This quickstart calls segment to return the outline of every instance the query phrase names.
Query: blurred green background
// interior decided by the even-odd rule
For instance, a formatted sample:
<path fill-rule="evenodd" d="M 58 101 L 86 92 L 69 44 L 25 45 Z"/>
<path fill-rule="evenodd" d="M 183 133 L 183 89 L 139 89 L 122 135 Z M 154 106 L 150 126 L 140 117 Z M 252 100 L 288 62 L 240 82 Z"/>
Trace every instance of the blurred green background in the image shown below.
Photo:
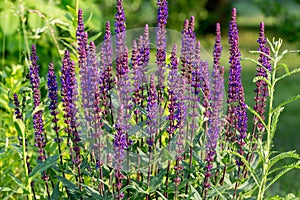
<path fill-rule="evenodd" d="M 1 114 L 0 121 L 0 136 L 1 148 L 5 145 L 7 138 L 13 138 L 17 141 L 12 119 L 13 112 L 9 98 L 26 83 L 24 76 L 28 73 L 28 61 L 31 44 L 36 43 L 40 59 L 41 69 L 41 75 L 45 76 L 48 63 L 53 60 L 57 70 L 60 68 L 61 58 L 65 48 L 75 50 L 76 9 L 83 8 L 84 20 L 91 40 L 101 41 L 103 29 L 106 21 L 110 21 L 113 25 L 115 10 L 115 0 L 88 0 L 84 1 L 66 0 L 0 0 L 0 110 Z M 214 27 L 216 22 L 221 22 L 222 26 L 223 48 L 222 64 L 228 68 L 228 59 L 227 28 L 229 21 L 232 6 L 237 8 L 240 40 L 240 49 L 243 57 L 257 58 L 248 51 L 257 49 L 258 28 L 260 20 L 266 23 L 266 35 L 271 39 L 281 37 L 284 41 L 284 48 L 291 50 L 300 49 L 300 0 L 248 0 L 240 1 L 218 0 L 214 1 L 202 0 L 169 0 L 169 17 L 167 28 L 181 32 L 184 19 L 188 18 L 193 14 L 196 18 L 196 26 L 197 38 L 201 41 L 202 47 L 210 53 L 213 49 L 214 39 Z M 300 117 L 300 102 L 295 102 L 287 106 L 281 117 L 277 133 L 275 137 L 274 150 L 291 150 L 295 149 L 300 153 L 300 133 L 299 129 Z M 124 0 L 124 5 L 127 22 L 126 23 L 127 29 L 140 28 L 147 23 L 151 27 L 155 27 L 157 9 L 155 0 Z M 300 171 L 293 170 L 285 176 L 269 190 L 269 195 L 284 195 L 291 192 L 300 197 Z M 277 103 L 292 96 L 300 93 L 300 73 L 281 81 L 277 88 L 276 99 Z M 255 85 L 252 81 L 255 74 L 255 64 L 243 60 L 243 69 L 242 80 L 245 88 L 246 102 L 252 107 Z M 300 67 L 300 55 L 287 55 L 284 60 L 291 68 Z M 1 175 L 10 172 L 21 164 L 12 161 L 11 167 L 4 170 L 0 165 L 0 186 L 3 179 Z"/>

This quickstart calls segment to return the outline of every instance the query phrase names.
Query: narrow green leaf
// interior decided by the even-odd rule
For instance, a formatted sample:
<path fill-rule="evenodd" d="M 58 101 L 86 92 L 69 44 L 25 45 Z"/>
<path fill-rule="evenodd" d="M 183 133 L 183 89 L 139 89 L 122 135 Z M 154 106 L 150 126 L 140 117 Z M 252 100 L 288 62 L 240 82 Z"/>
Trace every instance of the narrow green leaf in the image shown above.
<path fill-rule="evenodd" d="M 232 152 L 228 152 L 240 158 L 245 165 L 246 165 L 247 169 L 250 173 L 250 174 L 253 178 L 257 186 L 259 186 L 259 178 L 255 172 L 255 171 L 246 159 L 238 153 L 233 151 L 230 151 Z"/>
<path fill-rule="evenodd" d="M 289 72 L 289 74 L 285 74 L 281 76 L 275 80 L 276 82 L 286 77 L 296 73 L 300 72 L 300 68 L 297 68 Z"/>
<path fill-rule="evenodd" d="M 296 168 L 300 169 L 299 165 L 299 161 L 298 164 L 297 164 L 293 167 L 286 168 L 283 170 L 273 178 L 271 180 L 266 187 L 266 190 L 275 183 L 278 179 L 291 170 L 295 168 Z"/>
<path fill-rule="evenodd" d="M 162 193 L 157 190 L 156 193 L 159 194 L 160 197 L 164 200 L 168 200 Z M 201 200 L 200 198 L 199 200 Z"/>
<path fill-rule="evenodd" d="M 299 169 L 300 167 L 300 161 L 290 164 L 278 167 L 277 166 L 274 170 L 273 168 L 271 171 L 270 170 L 268 174 L 271 174 L 277 171 L 288 168 L 294 168 Z"/>
<path fill-rule="evenodd" d="M 193 193 L 194 194 L 193 197 L 194 200 L 201 200 L 202 199 L 201 196 L 195 188 L 191 185 L 190 186 L 191 190 Z"/>
<path fill-rule="evenodd" d="M 134 126 L 128 131 L 128 135 L 130 136 L 135 135 L 135 133 L 139 131 L 145 123 L 146 122 L 141 122 L 139 123 Z"/>
<path fill-rule="evenodd" d="M 97 34 L 92 36 L 88 39 L 88 42 L 94 41 L 99 38 L 102 34 L 102 32 L 101 32 Z"/>
<path fill-rule="evenodd" d="M 212 191 L 208 194 L 209 200 L 211 196 L 212 200 L 213 198 L 214 197 L 218 195 L 221 199 L 225 200 L 229 199 L 227 198 L 223 195 L 227 190 L 228 192 L 229 187 L 228 185 L 224 185 L 219 187 L 214 187 L 216 186 L 211 185 L 211 188 L 214 190 Z"/>
<path fill-rule="evenodd" d="M 274 59 L 269 55 L 264 52 L 260 51 L 249 51 L 250 53 L 255 54 L 262 54 L 271 60 L 274 61 Z"/>
<path fill-rule="evenodd" d="M 47 169 L 55 164 L 58 159 L 59 156 L 57 155 L 50 157 L 46 159 L 46 161 L 37 165 L 32 171 L 29 176 L 30 177 L 34 177 L 37 173 L 45 171 Z"/>
<path fill-rule="evenodd" d="M 55 186 L 51 195 L 51 200 L 58 200 L 59 198 L 59 184 L 58 182 Z"/>
<path fill-rule="evenodd" d="M 71 190 L 78 190 L 77 186 L 65 178 L 60 176 L 57 176 L 57 179 L 61 181 L 65 187 L 66 187 Z"/>
<path fill-rule="evenodd" d="M 280 107 L 278 106 L 277 108 L 272 111 L 273 115 L 272 117 L 271 130 L 270 129 L 271 135 L 271 139 L 270 137 L 271 141 L 272 141 L 273 138 L 277 129 L 277 125 L 279 120 L 280 113 L 284 110 L 284 107 Z"/>
<path fill-rule="evenodd" d="M 0 192 L 7 192 L 12 191 L 12 189 L 7 187 L 0 187 Z"/>
<path fill-rule="evenodd" d="M 300 99 L 300 95 L 295 95 L 297 96 L 294 96 L 286 100 L 278 105 L 273 111 L 275 111 L 279 109 L 281 108 L 279 107 L 283 107 L 288 104 L 292 102 Z"/>
<path fill-rule="evenodd" d="M 26 188 L 23 184 L 21 180 L 20 180 L 11 173 L 9 173 L 9 175 L 17 185 L 18 185 L 24 190 L 26 190 Z"/>
<path fill-rule="evenodd" d="M 26 128 L 24 122 L 20 119 L 14 119 L 14 124 L 19 136 L 23 137 L 25 136 L 25 132 Z"/>
<path fill-rule="evenodd" d="M 249 111 L 256 116 L 267 130 L 268 130 L 268 128 L 266 124 L 259 114 L 254 110 L 251 106 L 247 105 L 247 110 Z"/>
<path fill-rule="evenodd" d="M 300 159 L 300 155 L 296 153 L 295 149 L 294 151 L 290 151 L 281 153 L 278 155 L 277 155 L 270 159 L 270 163 L 269 164 L 270 168 L 279 161 L 287 158 L 291 158 Z"/>

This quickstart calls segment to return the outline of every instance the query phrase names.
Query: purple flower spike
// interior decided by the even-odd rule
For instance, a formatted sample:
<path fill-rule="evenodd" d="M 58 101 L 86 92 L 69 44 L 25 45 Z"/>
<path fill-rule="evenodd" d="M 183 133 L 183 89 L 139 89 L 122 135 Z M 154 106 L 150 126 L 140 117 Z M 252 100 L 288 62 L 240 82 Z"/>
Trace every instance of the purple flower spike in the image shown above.
<path fill-rule="evenodd" d="M 210 188 L 209 178 L 212 176 L 211 170 L 212 166 L 212 162 L 214 161 L 215 151 L 221 130 L 222 123 L 221 116 L 223 104 L 224 94 L 224 67 L 220 67 L 220 60 L 222 47 L 221 46 L 221 37 L 220 26 L 218 22 L 216 25 L 216 32 L 215 47 L 213 53 L 214 58 L 214 62 L 212 74 L 212 84 L 210 90 L 210 102 L 211 112 L 209 116 L 209 126 L 207 135 L 206 154 L 206 158 L 207 164 L 206 171 L 205 175 L 204 188 Z"/>
<path fill-rule="evenodd" d="M 114 140 L 114 147 L 115 167 L 115 173 L 117 192 L 117 199 L 123 199 L 124 195 L 124 194 L 119 191 L 122 187 L 122 179 L 124 179 L 125 178 L 121 171 L 122 171 L 122 166 L 126 156 L 126 150 L 128 146 L 128 142 L 126 134 L 127 134 L 126 127 L 124 127 L 124 124 L 126 120 L 126 110 L 123 105 L 122 103 L 119 109 L 119 113 L 117 121 L 115 128 L 118 131 L 115 133 Z"/>
<path fill-rule="evenodd" d="M 213 54 L 214 60 L 214 66 L 218 68 L 220 68 L 220 61 L 222 48 L 221 43 L 221 36 L 220 25 L 218 22 L 216 25 L 216 36 L 214 50 Z"/>
<path fill-rule="evenodd" d="M 151 146 L 153 145 L 154 141 L 154 135 L 157 133 L 158 129 L 157 124 L 158 106 L 157 97 L 157 93 L 154 80 L 154 76 L 155 75 L 151 74 L 150 81 L 150 86 L 148 99 L 147 108 L 147 120 L 146 122 L 148 126 L 147 127 L 147 132 L 149 136 L 149 138 L 147 141 L 147 143 Z"/>
<path fill-rule="evenodd" d="M 37 65 L 37 62 L 38 58 L 36 52 L 36 48 L 33 44 L 32 47 L 32 51 L 30 59 L 31 60 L 30 71 L 30 82 L 32 86 L 33 91 L 34 109 L 38 107 L 40 104 L 40 93 L 39 88 L 40 84 L 39 69 L 39 65 Z M 42 116 L 42 110 L 39 110 L 39 111 L 33 114 L 33 121 L 35 133 L 35 146 L 38 147 L 39 157 L 37 158 L 43 162 L 46 160 L 46 154 L 44 148 L 46 144 L 45 141 L 44 132 L 44 128 Z"/>
<path fill-rule="evenodd" d="M 203 99 L 202 104 L 205 109 L 204 114 L 207 118 L 208 117 L 210 113 L 209 111 L 210 89 L 210 78 L 209 74 L 208 65 L 207 61 L 200 61 L 201 77 L 201 87 L 203 95 Z"/>
<path fill-rule="evenodd" d="M 148 83 L 148 78 L 146 74 L 148 71 L 148 67 L 147 69 L 150 59 L 150 44 L 149 31 L 148 24 L 146 24 L 144 30 L 143 45 L 142 52 L 140 49 L 140 53 L 142 54 L 143 65 L 142 63 L 143 71 L 143 82 L 144 84 Z"/>
<path fill-rule="evenodd" d="M 22 114 L 20 110 L 20 103 L 18 97 L 19 96 L 15 93 L 14 92 L 14 96 L 13 100 L 15 107 L 15 115 L 17 119 L 22 119 Z"/>
<path fill-rule="evenodd" d="M 177 117 L 178 117 L 176 113 L 177 111 L 177 107 L 178 93 L 177 91 L 179 78 L 178 77 L 178 59 L 176 55 L 177 47 L 177 46 L 175 43 L 174 46 L 172 50 L 170 61 L 171 59 L 171 61 L 169 66 L 170 70 L 168 77 L 168 91 L 169 99 L 170 103 L 168 104 L 169 114 L 168 119 L 170 122 L 170 124 L 168 128 L 167 127 L 167 131 L 171 137 L 174 133 L 177 128 Z"/>
<path fill-rule="evenodd" d="M 263 77 L 267 79 L 268 79 L 267 70 L 269 71 L 273 70 L 271 65 L 270 60 L 266 55 L 270 55 L 270 49 L 266 44 L 267 42 L 265 37 L 264 28 L 264 24 L 262 21 L 260 24 L 260 30 L 259 39 L 256 41 L 260 44 L 259 45 L 258 51 L 262 52 L 258 61 L 259 62 L 261 66 L 257 66 L 257 71 L 256 76 L 259 77 Z M 255 91 L 256 95 L 254 99 L 255 103 L 254 110 L 260 115 L 262 119 L 265 119 L 264 112 L 265 112 L 266 102 L 268 94 L 268 89 L 267 84 L 266 82 L 262 80 L 258 80 L 256 83 L 256 87 Z M 264 128 L 262 124 L 257 117 L 254 117 L 254 121 L 259 131 L 262 132 L 264 131 Z"/>
<path fill-rule="evenodd" d="M 157 67 L 156 74 L 158 78 L 158 86 L 161 90 L 164 86 L 164 81 L 165 77 L 164 77 L 166 62 L 166 26 L 168 15 L 168 4 L 166 0 L 158 0 L 157 6 L 158 5 L 159 6 L 158 11 L 158 15 L 157 24 L 158 28 L 156 30 L 156 47 L 157 45 L 156 61 Z M 161 98 L 161 94 L 160 97 L 158 98 Z"/>
<path fill-rule="evenodd" d="M 60 139 L 58 135 L 59 130 L 58 121 L 57 114 L 58 116 L 58 111 L 57 107 L 58 103 L 58 89 L 55 72 L 54 69 L 53 63 L 50 63 L 49 65 L 48 74 L 47 79 L 48 77 L 48 96 L 50 100 L 50 104 L 49 109 L 51 110 L 50 114 L 51 114 L 53 118 L 52 121 L 54 124 L 53 130 L 56 132 L 56 136 L 55 141 L 58 143 L 60 143 Z"/>
<path fill-rule="evenodd" d="M 187 77 L 189 76 L 188 71 L 188 65 L 187 61 L 188 53 L 188 47 L 189 29 L 189 21 L 186 19 L 184 22 L 182 33 L 181 44 L 182 42 L 181 53 L 180 59 L 182 67 L 181 71 L 183 76 Z"/>
<path fill-rule="evenodd" d="M 166 25 L 167 24 L 168 14 L 168 4 L 167 0 L 158 0 L 157 5 L 159 6 L 158 11 L 158 19 L 157 24 L 158 22 L 158 27 L 162 27 Z"/>
<path fill-rule="evenodd" d="M 77 91 L 77 83 L 75 75 L 75 66 L 74 62 L 70 60 L 70 55 L 68 51 L 65 51 L 62 68 L 61 83 L 62 86 L 61 91 L 62 99 L 64 110 L 64 116 L 65 122 L 67 126 L 65 130 L 68 134 L 68 141 L 71 137 L 73 144 L 74 148 L 70 150 L 74 150 L 75 154 L 75 158 L 72 154 L 72 160 L 78 167 L 81 162 L 80 153 L 80 149 L 79 144 L 80 140 L 79 131 L 77 127 L 77 119 L 78 121 L 77 113 L 77 109 L 76 104 L 78 92 Z"/>
<path fill-rule="evenodd" d="M 244 97 L 244 89 L 242 85 L 241 78 L 241 72 L 242 68 L 240 62 L 240 58 L 241 56 L 238 45 L 239 38 L 238 37 L 238 30 L 236 22 L 236 11 L 235 7 L 232 11 L 232 14 L 229 31 L 230 57 L 229 63 L 230 63 L 229 79 L 228 96 L 227 103 L 229 104 L 227 114 L 227 120 L 230 126 L 234 129 L 226 133 L 229 138 L 231 137 L 233 131 L 233 135 L 235 136 L 238 130 L 239 136 L 235 138 L 232 138 L 233 140 L 238 139 L 239 149 L 239 154 L 244 154 L 242 149 L 245 144 L 244 139 L 246 138 L 247 128 L 247 119 L 248 121 L 246 110 L 247 110 Z M 242 164 L 238 160 L 239 166 Z"/>
<path fill-rule="evenodd" d="M 108 114 L 108 110 L 111 110 L 110 105 L 110 91 L 113 87 L 114 79 L 113 81 L 112 68 L 112 63 L 113 49 L 112 45 L 110 27 L 110 23 L 106 21 L 106 28 L 104 40 L 103 45 L 101 48 L 100 55 L 101 78 L 101 87 L 100 85 L 102 95 L 103 105 L 106 109 L 104 109 L 104 114 L 106 115 Z"/>
<path fill-rule="evenodd" d="M 115 17 L 115 23 L 116 43 L 116 65 L 117 75 L 117 79 L 120 79 L 121 76 L 128 72 L 128 64 L 124 65 L 124 61 L 125 63 L 128 58 L 126 58 L 126 56 L 128 57 L 128 52 L 125 41 L 126 34 L 125 17 L 124 10 L 122 2 L 122 0 L 118 0 L 117 3 L 116 7 L 117 11 Z"/>
<path fill-rule="evenodd" d="M 141 58 L 141 56 L 139 53 L 136 41 L 135 39 L 133 42 L 132 50 L 132 54 L 131 63 L 133 71 L 133 86 L 134 90 L 133 101 L 134 105 L 136 106 L 140 105 L 143 99 L 142 100 L 142 95 L 141 90 L 142 92 L 142 85 L 141 85 L 143 77 L 142 66 L 138 64 Z M 140 110 L 136 108 L 134 111 L 134 112 L 136 116 L 136 122 L 137 122 L 139 111 Z"/>
<path fill-rule="evenodd" d="M 195 56 L 192 67 L 192 80 L 191 85 L 194 89 L 194 91 L 193 91 L 196 96 L 198 96 L 201 91 L 201 79 L 202 75 L 201 68 L 200 63 L 201 65 L 200 51 L 201 45 L 199 40 L 196 44 L 195 52 Z M 198 100 L 199 101 L 200 101 L 199 97 Z"/>

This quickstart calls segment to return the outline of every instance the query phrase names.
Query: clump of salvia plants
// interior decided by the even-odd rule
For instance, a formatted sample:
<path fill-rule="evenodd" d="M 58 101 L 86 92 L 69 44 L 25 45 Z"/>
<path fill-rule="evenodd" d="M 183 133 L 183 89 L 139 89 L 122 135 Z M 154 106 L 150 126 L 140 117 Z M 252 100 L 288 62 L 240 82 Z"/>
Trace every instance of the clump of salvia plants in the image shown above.
<path fill-rule="evenodd" d="M 164 0 L 157 0 L 158 12 L 155 42 L 151 42 L 149 27 L 145 25 L 143 33 L 129 44 L 126 38 L 125 13 L 121 0 L 117 0 L 114 28 L 114 35 L 110 23 L 106 23 L 103 43 L 97 46 L 93 42 L 88 42 L 88 34 L 85 30 L 82 10 L 78 10 L 78 27 L 76 33 L 77 42 L 76 53 L 65 50 L 60 67 L 50 63 L 48 67 L 47 83 L 48 95 L 42 98 L 39 72 L 38 55 L 39 49 L 32 45 L 29 79 L 31 87 L 31 101 L 21 96 L 29 93 L 14 94 L 15 123 L 21 148 L 26 180 L 24 190 L 28 199 L 214 199 L 264 199 L 266 190 L 285 173 L 294 168 L 300 168 L 300 156 L 294 151 L 279 153 L 272 152 L 272 142 L 280 114 L 289 102 L 299 99 L 299 95 L 277 105 L 274 104 L 274 93 L 276 82 L 300 70 L 296 69 L 291 71 L 279 60 L 290 51 L 281 51 L 282 39 L 269 41 L 265 37 L 264 23 L 259 24 L 258 50 L 252 52 L 258 56 L 257 60 L 248 58 L 258 70 L 253 81 L 256 85 L 253 109 L 246 104 L 241 74 L 243 58 L 239 49 L 239 39 L 235 7 L 232 11 L 228 34 L 229 50 L 221 49 L 221 25 L 216 23 L 216 34 L 212 66 L 201 55 L 201 43 L 197 40 L 194 28 L 196 19 L 192 17 L 183 21 L 180 44 L 174 44 L 171 52 L 167 51 L 167 36 L 168 2 Z M 230 53 L 228 66 L 221 66 L 220 59 L 224 50 Z M 294 162 L 285 166 L 274 165 L 283 158 L 293 158 Z M 276 72 L 283 67 L 287 72 L 278 77 Z M 224 79 L 225 70 L 229 70 L 229 80 Z M 29 108 L 32 112 L 32 120 L 26 113 Z"/>

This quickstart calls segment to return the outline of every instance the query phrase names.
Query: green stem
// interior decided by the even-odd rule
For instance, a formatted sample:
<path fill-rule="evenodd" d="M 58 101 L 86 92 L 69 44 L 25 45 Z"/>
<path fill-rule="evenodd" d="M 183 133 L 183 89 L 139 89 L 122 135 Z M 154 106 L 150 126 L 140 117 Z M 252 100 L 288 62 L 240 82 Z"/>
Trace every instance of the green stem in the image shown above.
<path fill-rule="evenodd" d="M 278 58 L 278 53 L 281 43 L 280 45 L 280 41 L 279 44 L 275 44 L 274 47 L 276 50 L 274 53 L 274 58 L 273 71 L 271 77 L 271 81 L 270 79 L 271 86 L 269 90 L 270 101 L 269 106 L 268 115 L 267 134 L 267 139 L 266 144 L 264 148 L 263 154 L 264 158 L 263 169 L 262 173 L 263 175 L 262 180 L 259 187 L 258 198 L 256 199 L 261 200 L 265 199 L 264 198 L 264 194 L 266 189 L 267 180 L 269 169 L 269 161 L 270 153 L 271 149 L 272 137 L 273 134 L 271 129 L 273 122 L 272 120 L 273 116 L 274 91 L 276 82 L 276 72 L 279 59 Z"/>
<path fill-rule="evenodd" d="M 29 180 L 29 175 L 28 171 L 27 162 L 26 157 L 27 159 L 26 145 L 25 136 L 25 132 L 23 132 L 22 135 L 22 147 L 23 161 L 25 173 L 26 180 L 27 184 L 26 188 L 29 192 L 28 196 L 27 194 L 28 200 L 32 200 L 32 194 L 31 190 L 32 192 L 31 184 Z"/>

